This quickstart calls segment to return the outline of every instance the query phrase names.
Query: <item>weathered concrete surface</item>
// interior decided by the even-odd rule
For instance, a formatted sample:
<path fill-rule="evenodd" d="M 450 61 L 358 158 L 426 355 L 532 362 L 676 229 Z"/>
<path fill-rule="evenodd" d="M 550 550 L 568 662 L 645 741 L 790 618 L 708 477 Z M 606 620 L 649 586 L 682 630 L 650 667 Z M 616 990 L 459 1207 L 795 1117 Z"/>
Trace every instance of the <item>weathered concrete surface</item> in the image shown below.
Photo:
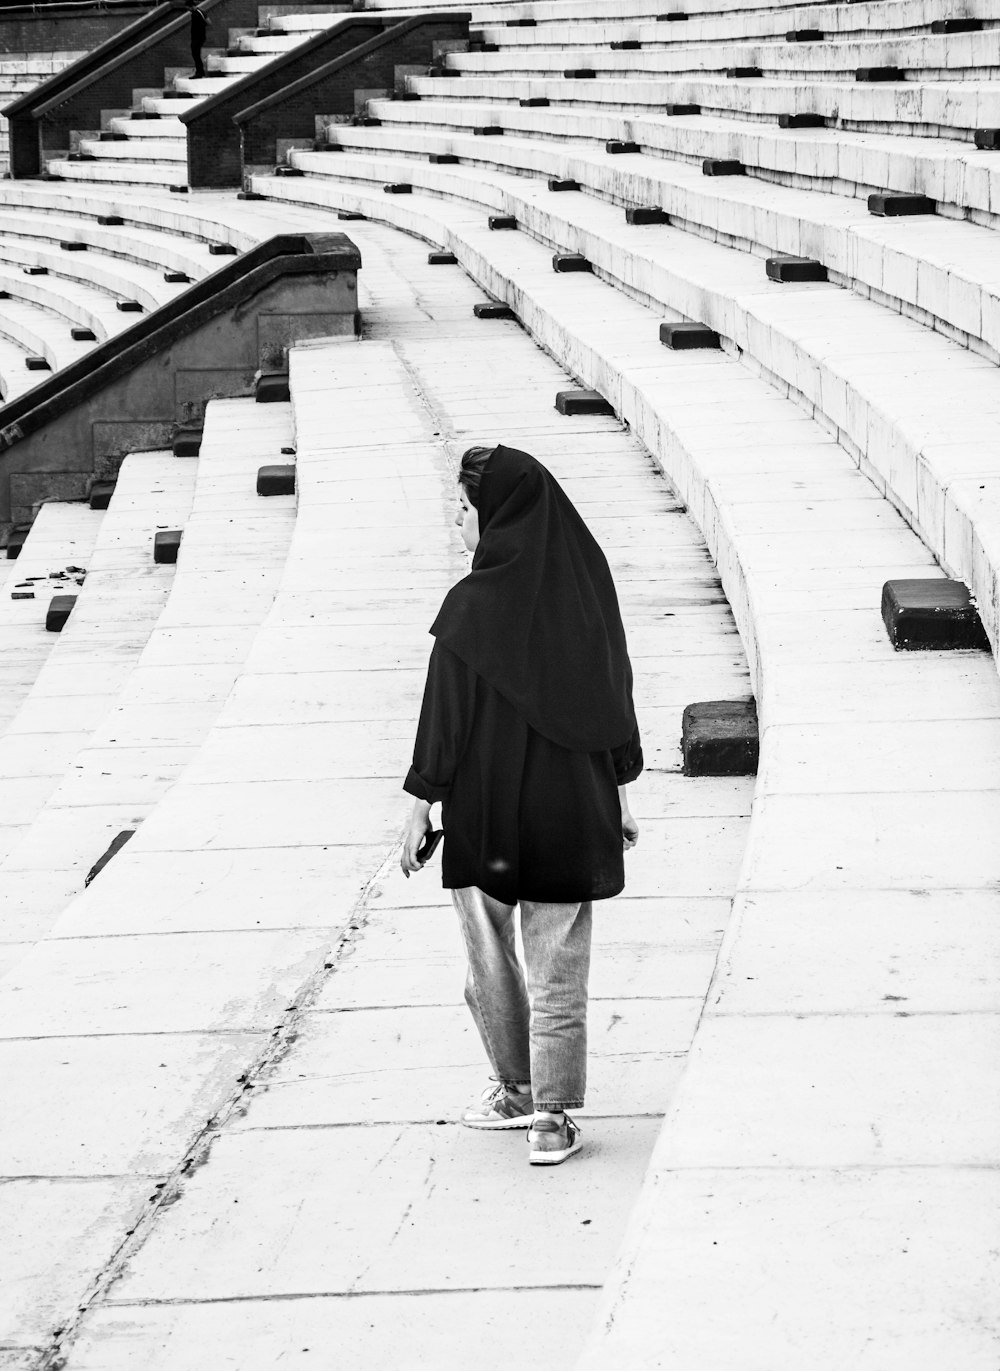
<path fill-rule="evenodd" d="M 405 1315 L 413 1364 L 464 1365 L 470 1344 L 449 1310 L 467 1311 L 481 1348 L 493 1328 L 554 1329 L 567 1351 L 580 1340 L 694 1034 L 740 864 L 751 790 L 748 781 L 686 781 L 677 774 L 680 710 L 695 693 L 747 692 L 747 672 L 730 617 L 689 521 L 637 445 L 611 420 L 552 420 L 551 394 L 568 379 L 515 328 L 489 338 L 467 308 L 479 292 L 462 278 L 434 276 L 418 246 L 373 233 L 371 333 L 390 332 L 407 369 L 387 385 L 393 350 L 370 344 L 379 359 L 366 380 L 366 345 L 303 350 L 297 373 L 298 516 L 284 584 L 200 753 L 123 850 L 9 979 L 4 1041 L 25 1080 L 32 1064 L 17 1045 L 30 1028 L 35 1063 L 64 1046 L 80 1089 L 45 1097 L 55 1134 L 41 1185 L 63 1186 L 77 1136 L 113 1195 L 126 1193 L 129 1168 L 148 1168 L 142 1219 L 86 1271 L 52 1282 L 52 1304 L 71 1312 L 88 1292 L 90 1313 L 66 1344 L 70 1365 L 198 1364 L 208 1317 L 221 1353 L 235 1367 L 335 1341 L 343 1355 L 378 1356 Z M 617 573 L 634 649 L 650 770 L 633 795 L 644 837 L 631 857 L 629 894 L 601 912 L 593 987 L 593 1098 L 585 1125 L 590 1156 L 542 1179 L 525 1166 L 523 1137 L 482 1137 L 455 1126 L 455 1115 L 484 1085 L 486 1069 L 461 997 L 462 970 L 451 910 L 432 873 L 406 883 L 390 858 L 408 802 L 399 790 L 416 716 L 429 623 L 448 579 L 462 574 L 449 457 L 474 439 L 506 436 L 543 454 L 600 528 Z M 209 664 L 216 616 L 223 648 L 235 622 L 223 614 L 240 569 L 191 578 L 206 591 L 197 635 L 170 601 L 155 634 L 164 652 L 182 646 Z M 368 386 L 393 437 L 375 449 L 370 428 L 335 422 L 369 402 Z M 492 433 L 483 433 L 475 403 L 503 361 L 511 382 L 491 404 Z M 37 1327 L 8 1331 L 8 1344 L 53 1347 L 54 1312 Z M 88 1097 L 98 1102 L 116 1142 L 77 1116 Z M 155 1044 L 191 1091 L 162 1088 Z M 638 506 L 655 511 L 657 538 L 628 531 Z M 184 744 L 179 716 L 156 733 L 165 748 Z M 83 1086 L 97 1070 L 117 1080 L 88 1096 Z M 514 1245 L 497 1241 L 498 1226 L 516 1212 Z M 407 287 L 399 273 L 401 250 L 420 287 Z M 549 1258 L 550 1229 L 558 1239 L 558 1270 Z M 12 1166 L 29 1146 L 29 1116 Z M 515 1185 L 537 1202 L 512 1204 Z"/>

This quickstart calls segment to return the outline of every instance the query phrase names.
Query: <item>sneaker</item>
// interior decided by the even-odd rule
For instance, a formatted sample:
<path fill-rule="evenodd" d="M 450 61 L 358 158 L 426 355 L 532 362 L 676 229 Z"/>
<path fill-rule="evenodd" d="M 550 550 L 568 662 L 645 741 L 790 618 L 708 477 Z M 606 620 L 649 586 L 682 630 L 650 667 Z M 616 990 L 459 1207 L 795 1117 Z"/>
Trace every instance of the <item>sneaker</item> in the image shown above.
<path fill-rule="evenodd" d="M 468 1127 L 488 1129 L 504 1129 L 529 1127 L 534 1113 L 534 1106 L 531 1094 L 511 1091 L 501 1082 L 486 1089 L 479 1104 L 471 1107 L 463 1114 L 461 1122 Z"/>
<path fill-rule="evenodd" d="M 564 1120 L 561 1125 L 554 1119 L 536 1119 L 532 1122 L 528 1135 L 529 1151 L 529 1163 L 535 1165 L 557 1165 L 582 1148 L 581 1134 L 579 1129 L 567 1115 Z"/>

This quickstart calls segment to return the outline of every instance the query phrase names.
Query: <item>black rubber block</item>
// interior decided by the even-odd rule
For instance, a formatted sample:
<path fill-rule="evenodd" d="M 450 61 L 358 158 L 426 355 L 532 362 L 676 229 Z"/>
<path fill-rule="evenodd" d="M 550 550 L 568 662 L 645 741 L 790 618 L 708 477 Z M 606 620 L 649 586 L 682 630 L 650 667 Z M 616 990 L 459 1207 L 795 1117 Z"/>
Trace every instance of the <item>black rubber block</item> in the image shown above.
<path fill-rule="evenodd" d="M 290 387 L 288 374 L 280 372 L 270 372 L 259 375 L 255 385 L 255 400 L 257 404 L 272 403 L 286 403 L 290 401 Z"/>
<path fill-rule="evenodd" d="M 428 264 L 435 265 L 453 265 L 457 264 L 457 258 L 455 254 L 447 251 L 432 252 L 428 253 Z"/>
<path fill-rule="evenodd" d="M 504 131 L 501 126 L 493 125 L 486 125 L 482 126 L 475 126 L 472 131 L 475 136 L 502 136 Z"/>
<path fill-rule="evenodd" d="M 210 254 L 219 256 L 224 255 L 238 255 L 238 250 L 234 245 L 227 243 L 220 243 L 216 244 L 210 244 L 208 249 Z"/>
<path fill-rule="evenodd" d="M 547 188 L 553 192 L 566 192 L 579 191 L 580 185 L 578 181 L 571 179 L 562 180 L 557 178 L 549 178 L 547 181 Z"/>
<path fill-rule="evenodd" d="M 269 496 L 290 495 L 295 493 L 295 482 L 296 470 L 294 464 L 270 464 L 259 467 L 257 475 L 256 491 L 259 496 Z"/>
<path fill-rule="evenodd" d="M 766 259 L 766 274 L 769 279 L 779 283 L 823 282 L 828 279 L 827 268 L 816 259 L 787 255 L 781 255 Z"/>
<path fill-rule="evenodd" d="M 191 428 L 181 428 L 176 431 L 172 445 L 173 456 L 181 457 L 198 457 L 203 437 L 203 430 L 199 428 Z"/>
<path fill-rule="evenodd" d="M 165 282 L 174 284 L 189 283 L 191 279 L 187 274 L 179 271 L 167 271 L 162 275 Z"/>
<path fill-rule="evenodd" d="M 77 594 L 58 594 L 53 596 L 49 604 L 46 616 L 45 629 L 50 632 L 61 632 L 67 621 L 77 600 Z"/>
<path fill-rule="evenodd" d="M 459 163 L 459 159 L 457 155 L 449 153 L 432 153 L 428 155 L 428 161 L 433 164 L 451 165 Z"/>
<path fill-rule="evenodd" d="M 928 196 L 910 193 L 877 193 L 868 196 L 868 209 L 871 214 L 881 217 L 898 217 L 916 215 L 930 215 L 935 213 L 935 201 Z"/>
<path fill-rule="evenodd" d="M 506 19 L 506 27 L 535 27 L 537 24 L 537 19 L 530 17 L 520 17 L 522 18 Z"/>
<path fill-rule="evenodd" d="M 856 69 L 856 81 L 861 82 L 895 82 L 903 80 L 903 71 L 895 66 L 875 66 Z"/>
<path fill-rule="evenodd" d="M 519 106 L 528 108 L 548 107 L 551 103 L 548 97 L 528 97 L 519 100 Z"/>
<path fill-rule="evenodd" d="M 701 108 L 700 104 L 690 103 L 685 104 L 677 103 L 667 103 L 665 106 L 665 113 L 671 117 L 695 116 L 701 114 Z"/>
<path fill-rule="evenodd" d="M 980 18 L 952 18 L 932 21 L 930 28 L 932 34 L 948 34 L 974 32 L 982 31 L 984 27 L 984 21 Z"/>
<path fill-rule="evenodd" d="M 412 185 L 409 183 L 388 183 L 383 186 L 383 191 L 388 194 L 408 194 L 412 193 Z"/>
<path fill-rule="evenodd" d="M 597 390 L 573 389 L 557 392 L 555 399 L 555 406 L 558 412 L 564 415 L 614 415 L 614 410 L 610 403 Z"/>
<path fill-rule="evenodd" d="M 696 322 L 685 322 L 677 323 L 665 322 L 660 324 L 659 333 L 660 342 L 673 350 L 716 349 L 720 347 L 719 334 L 707 326 Z"/>
<path fill-rule="evenodd" d="M 182 530 L 162 530 L 156 532 L 154 538 L 154 562 L 158 564 L 172 564 L 176 563 L 182 536 Z"/>
<path fill-rule="evenodd" d="M 965 584 L 959 580 L 923 578 L 885 581 L 882 592 L 881 611 L 891 644 L 898 650 L 989 649 L 989 642 L 976 607 Z"/>
<path fill-rule="evenodd" d="M 135 300 L 120 300 L 116 302 L 116 308 L 121 312 L 138 313 L 143 311 L 143 307 L 141 303 Z"/>
<path fill-rule="evenodd" d="M 86 243 L 73 240 L 60 241 L 59 245 L 61 250 L 69 252 L 86 251 L 88 246 Z"/>
<path fill-rule="evenodd" d="M 296 167 L 283 165 L 275 168 L 275 175 L 282 177 L 303 177 L 305 174 L 304 170 Z"/>
<path fill-rule="evenodd" d="M 678 11 L 672 11 L 656 15 L 657 22 L 683 22 L 687 21 L 689 17 L 687 13 Z"/>
<path fill-rule="evenodd" d="M 342 211 L 337 214 L 338 221 L 364 221 L 366 217 L 363 213 L 348 211 Z"/>
<path fill-rule="evenodd" d="M 974 139 L 976 148 L 982 150 L 1000 150 L 1000 128 L 984 128 L 975 130 Z"/>
<path fill-rule="evenodd" d="M 745 175 L 745 166 L 740 160 L 732 159 L 705 158 L 702 164 L 703 175 L 713 177 L 736 176 Z"/>
<path fill-rule="evenodd" d="M 563 74 L 566 79 L 582 80 L 596 79 L 596 70 L 589 68 L 573 68 L 569 69 L 565 69 Z"/>
<path fill-rule="evenodd" d="M 817 29 L 799 29 L 790 31 L 786 33 L 786 42 L 793 43 L 818 42 L 823 41 L 824 35 L 822 31 Z"/>
<path fill-rule="evenodd" d="M 474 316 L 481 319 L 511 319 L 515 317 L 513 310 L 503 303 L 484 302 L 473 306 Z"/>
<path fill-rule="evenodd" d="M 99 215 L 97 218 L 97 224 L 104 226 L 121 226 L 125 223 L 122 216 L 112 214 L 110 215 Z"/>
<path fill-rule="evenodd" d="M 753 66 L 737 66 L 735 67 L 727 68 L 725 73 L 728 79 L 759 79 L 763 76 L 760 68 Z"/>
<path fill-rule="evenodd" d="M 93 330 L 85 327 L 71 327 L 71 338 L 75 341 L 96 341 L 96 336 Z"/>
<path fill-rule="evenodd" d="M 38 355 L 30 355 L 25 357 L 25 365 L 27 370 L 32 371 L 47 371 L 51 370 L 51 366 L 48 360 L 44 356 Z"/>
<path fill-rule="evenodd" d="M 490 230 L 513 230 L 517 228 L 517 221 L 515 216 L 509 215 L 492 215 L 488 217 L 488 226 Z"/>
<path fill-rule="evenodd" d="M 755 701 L 751 697 L 746 699 L 699 702 L 685 706 L 682 717 L 682 743 L 683 773 L 687 776 L 719 776 L 752 775 L 756 773 L 759 757 L 759 735 Z"/>
<path fill-rule="evenodd" d="M 189 194 L 189 189 L 187 185 L 171 185 L 168 190 L 172 193 L 183 194 Z"/>
<path fill-rule="evenodd" d="M 30 531 L 30 524 L 20 524 L 13 527 L 8 537 L 6 548 L 6 560 L 15 560 L 19 557 L 25 541 Z"/>
<path fill-rule="evenodd" d="M 663 209 L 657 206 L 638 206 L 626 209 L 626 222 L 631 225 L 669 224 L 669 217 Z"/>
<path fill-rule="evenodd" d="M 634 51 L 641 50 L 641 41 L 634 39 L 627 40 L 612 41 L 610 45 L 611 50 L 624 51 Z"/>
<path fill-rule="evenodd" d="M 815 128 L 826 127 L 827 121 L 824 116 L 812 113 L 801 113 L 799 114 L 779 114 L 778 119 L 779 127 L 791 129 L 804 128 Z"/>
<path fill-rule="evenodd" d="M 238 199 L 246 201 L 260 201 L 266 198 L 263 194 L 252 191 L 240 191 L 236 194 Z"/>
<path fill-rule="evenodd" d="M 39 276 L 48 274 L 48 268 L 43 266 L 30 265 L 22 268 L 22 273 L 29 276 Z"/>
<path fill-rule="evenodd" d="M 553 254 L 552 261 L 553 270 L 557 273 L 587 273 L 592 272 L 592 266 L 590 262 L 584 255 L 577 253 Z"/>
<path fill-rule="evenodd" d="M 92 866 L 84 880 L 85 887 L 89 885 L 133 835 L 134 835 L 135 829 L 119 831 L 97 862 Z"/>
<path fill-rule="evenodd" d="M 109 480 L 94 481 L 91 486 L 88 498 L 89 508 L 93 510 L 104 510 L 108 508 L 117 482 Z"/>
<path fill-rule="evenodd" d="M 613 139 L 606 142 L 605 147 L 606 152 L 613 155 L 640 153 L 640 145 L 634 141 Z"/>

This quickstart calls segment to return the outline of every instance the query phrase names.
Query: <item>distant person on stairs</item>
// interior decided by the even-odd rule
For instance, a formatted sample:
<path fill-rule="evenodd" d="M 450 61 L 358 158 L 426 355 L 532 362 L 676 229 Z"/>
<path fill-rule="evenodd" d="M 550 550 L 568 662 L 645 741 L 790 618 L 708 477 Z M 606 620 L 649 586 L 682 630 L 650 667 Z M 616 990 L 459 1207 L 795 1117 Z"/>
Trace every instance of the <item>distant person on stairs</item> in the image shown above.
<path fill-rule="evenodd" d="M 195 68 L 194 73 L 195 78 L 199 79 L 205 77 L 205 70 L 202 57 L 202 48 L 205 40 L 207 29 L 211 22 L 195 0 L 185 0 L 185 7 L 190 16 L 190 23 L 191 53 Z"/>
<path fill-rule="evenodd" d="M 632 673 L 615 589 L 605 556 L 567 495 L 546 468 L 526 453 L 500 446 L 471 448 L 461 458 L 457 520 L 466 546 L 474 555 L 470 573 L 450 590 L 430 631 L 434 637 L 412 765 L 403 788 L 416 799 L 400 862 L 406 876 L 422 870 L 432 804 L 442 802 L 443 886 L 451 889 L 468 952 L 466 998 L 497 1081 L 463 1117 L 463 1124 L 484 1130 L 529 1127 L 529 1163 L 555 1165 L 580 1150 L 580 1130 L 565 1110 L 583 1107 L 586 1079 L 586 1020 L 593 901 L 615 897 L 624 887 L 623 849 L 634 847 L 639 834 L 624 789 L 642 770 L 643 758 L 632 698 Z M 519 904 L 524 967 L 515 952 L 514 909 Z"/>

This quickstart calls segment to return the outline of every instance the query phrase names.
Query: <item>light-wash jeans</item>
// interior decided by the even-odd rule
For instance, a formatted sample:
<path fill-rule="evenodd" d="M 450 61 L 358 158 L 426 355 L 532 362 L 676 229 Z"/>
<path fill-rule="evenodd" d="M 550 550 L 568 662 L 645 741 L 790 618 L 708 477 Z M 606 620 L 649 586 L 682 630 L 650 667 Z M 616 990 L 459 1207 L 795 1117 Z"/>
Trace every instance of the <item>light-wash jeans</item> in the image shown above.
<path fill-rule="evenodd" d="M 451 891 L 467 947 L 469 968 L 465 995 L 496 1078 L 506 1084 L 530 1082 L 535 1108 L 548 1111 L 583 1107 L 586 1082 L 587 1034 L 586 1021 L 592 921 L 592 903 L 566 904 L 520 901 L 520 923 L 525 965 L 523 972 L 515 951 L 514 907 L 495 900 L 474 886 Z"/>

